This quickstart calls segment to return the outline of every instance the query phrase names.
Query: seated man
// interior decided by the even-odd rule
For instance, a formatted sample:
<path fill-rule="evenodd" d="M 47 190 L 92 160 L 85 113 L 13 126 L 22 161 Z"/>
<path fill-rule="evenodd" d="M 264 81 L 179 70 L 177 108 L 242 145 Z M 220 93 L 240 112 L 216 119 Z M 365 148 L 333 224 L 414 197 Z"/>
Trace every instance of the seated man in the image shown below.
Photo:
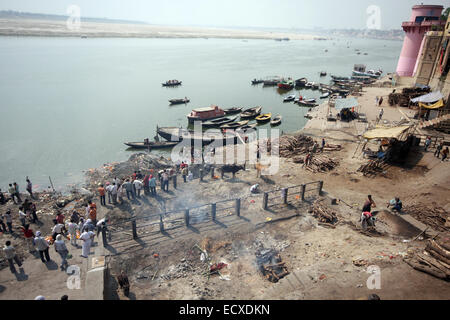
<path fill-rule="evenodd" d="M 368 227 L 366 226 L 375 226 L 375 218 L 370 211 L 366 211 L 361 214 L 360 222 L 361 220 L 363 230 L 364 230 Z"/>
<path fill-rule="evenodd" d="M 401 212 L 402 208 L 402 204 L 401 200 L 397 197 L 393 198 L 395 199 L 390 200 L 390 201 L 387 206 L 389 208 L 391 206 L 392 206 L 392 210 L 396 211 Z"/>

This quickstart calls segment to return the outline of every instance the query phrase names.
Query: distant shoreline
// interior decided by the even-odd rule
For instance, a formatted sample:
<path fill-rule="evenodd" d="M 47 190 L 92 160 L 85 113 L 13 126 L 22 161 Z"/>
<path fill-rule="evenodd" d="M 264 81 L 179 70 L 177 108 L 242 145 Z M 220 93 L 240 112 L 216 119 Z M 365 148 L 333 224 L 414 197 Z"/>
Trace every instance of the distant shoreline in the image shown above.
<path fill-rule="evenodd" d="M 153 25 L 133 24 L 101 23 L 93 22 L 81 22 L 81 26 L 79 30 L 70 30 L 67 26 L 66 21 L 43 20 L 29 19 L 0 19 L 0 36 L 23 36 L 46 37 L 80 37 L 93 38 L 217 38 L 240 39 L 254 39 L 277 40 L 285 39 L 292 40 L 331 40 L 332 38 L 323 36 L 282 32 L 272 32 L 213 28 L 187 27 L 157 26 Z"/>

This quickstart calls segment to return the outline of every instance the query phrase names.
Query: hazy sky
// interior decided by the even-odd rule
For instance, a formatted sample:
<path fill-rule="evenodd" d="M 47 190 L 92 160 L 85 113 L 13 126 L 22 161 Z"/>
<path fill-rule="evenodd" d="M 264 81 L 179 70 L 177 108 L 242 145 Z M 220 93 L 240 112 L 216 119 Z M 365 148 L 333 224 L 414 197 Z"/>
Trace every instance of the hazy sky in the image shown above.
<path fill-rule="evenodd" d="M 152 24 L 245 27 L 245 26 L 295 28 L 365 28 L 369 16 L 366 11 L 371 4 L 380 7 L 380 15 L 381 29 L 399 29 L 402 21 L 409 20 L 412 6 L 421 2 L 414 0 L 271 0 L 0 0 L 0 10 L 12 10 L 41 13 L 60 14 L 65 14 L 68 6 L 73 4 L 81 7 L 81 16 L 144 21 Z M 423 1 L 424 4 L 440 4 L 446 7 L 450 7 L 450 0 Z"/>

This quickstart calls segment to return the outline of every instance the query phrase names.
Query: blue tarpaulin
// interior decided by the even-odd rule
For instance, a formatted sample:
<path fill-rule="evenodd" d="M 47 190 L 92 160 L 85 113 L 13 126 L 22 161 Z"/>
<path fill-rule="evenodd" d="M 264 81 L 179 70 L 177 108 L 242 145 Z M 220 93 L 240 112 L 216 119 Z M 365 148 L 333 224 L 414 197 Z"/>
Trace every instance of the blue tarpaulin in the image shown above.
<path fill-rule="evenodd" d="M 443 96 L 441 92 L 440 91 L 436 91 L 411 99 L 411 102 L 416 103 L 416 102 L 429 103 L 433 103 L 440 100 L 441 99 L 443 99 Z"/>
<path fill-rule="evenodd" d="M 354 98 L 348 98 L 344 99 L 336 99 L 335 102 L 335 109 L 338 110 L 346 109 L 350 109 L 353 107 L 357 107 L 358 105 L 358 101 Z"/>

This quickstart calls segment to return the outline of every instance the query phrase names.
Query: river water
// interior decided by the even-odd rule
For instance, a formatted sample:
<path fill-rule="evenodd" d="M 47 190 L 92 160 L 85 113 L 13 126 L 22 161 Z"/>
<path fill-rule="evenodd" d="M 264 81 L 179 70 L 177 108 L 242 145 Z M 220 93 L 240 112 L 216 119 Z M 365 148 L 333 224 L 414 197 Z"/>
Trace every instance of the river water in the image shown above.
<path fill-rule="evenodd" d="M 245 107 L 262 106 L 264 111 L 283 115 L 283 122 L 279 129 L 286 132 L 301 129 L 307 120 L 304 116 L 309 109 L 290 103 L 283 103 L 283 96 L 299 92 L 295 90 L 282 94 L 274 87 L 251 86 L 250 79 L 275 75 L 290 76 L 294 78 L 306 77 L 311 81 L 329 83 L 329 74 L 349 76 L 355 63 L 367 64 L 368 69 L 381 69 L 386 72 L 394 72 L 402 42 L 364 39 L 337 39 L 326 41 L 303 40 L 293 41 L 214 39 L 98 39 L 31 37 L 0 37 L 0 151 L 0 188 L 5 191 L 9 182 L 17 181 L 24 188 L 27 174 L 38 188 L 48 188 L 50 175 L 56 187 L 61 188 L 83 180 L 83 170 L 100 166 L 108 162 L 125 160 L 132 154 L 122 142 L 129 141 L 140 141 L 147 137 L 152 139 L 158 126 L 187 126 L 186 114 L 193 108 L 215 104 L 225 108 L 239 106 Z M 170 79 L 183 80 L 183 86 L 175 88 L 163 88 L 160 83 Z M 168 106 L 168 99 L 186 97 L 192 101 L 188 105 Z M 302 90 L 301 95 L 318 98 L 320 91 Z M 320 78 L 320 70 L 328 71 L 328 76 Z M 368 53 L 357 55 L 355 48 Z"/>

